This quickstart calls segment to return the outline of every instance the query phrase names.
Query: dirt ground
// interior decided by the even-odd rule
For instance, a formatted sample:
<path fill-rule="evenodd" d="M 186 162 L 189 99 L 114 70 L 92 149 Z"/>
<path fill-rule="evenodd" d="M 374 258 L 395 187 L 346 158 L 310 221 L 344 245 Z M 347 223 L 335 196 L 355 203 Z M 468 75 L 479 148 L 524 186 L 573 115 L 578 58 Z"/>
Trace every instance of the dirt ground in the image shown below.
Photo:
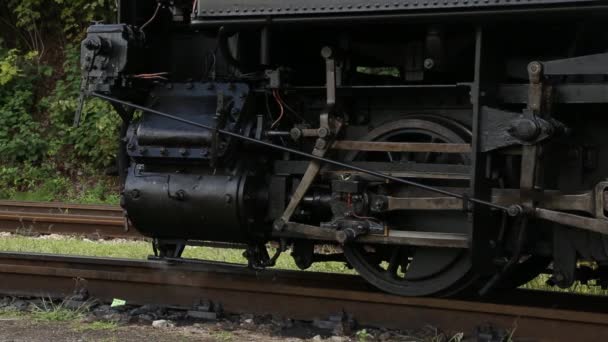
<path fill-rule="evenodd" d="M 80 325 L 73 322 L 43 322 L 35 321 L 25 317 L 19 318 L 0 318 L 0 342 L 26 342 L 71 341 L 77 342 L 94 341 L 104 342 L 125 341 L 167 342 L 178 341 L 216 341 L 220 342 L 241 341 L 252 341 L 256 342 L 269 341 L 288 341 L 295 342 L 304 340 L 296 337 L 278 336 L 268 332 L 247 330 L 243 329 L 225 330 L 221 323 L 165 328 L 155 328 L 151 326 L 135 325 L 129 325 L 108 329 L 83 329 Z M 340 341 L 347 341 L 350 339 L 340 339 Z M 326 341 L 334 341 L 331 337 Z"/>

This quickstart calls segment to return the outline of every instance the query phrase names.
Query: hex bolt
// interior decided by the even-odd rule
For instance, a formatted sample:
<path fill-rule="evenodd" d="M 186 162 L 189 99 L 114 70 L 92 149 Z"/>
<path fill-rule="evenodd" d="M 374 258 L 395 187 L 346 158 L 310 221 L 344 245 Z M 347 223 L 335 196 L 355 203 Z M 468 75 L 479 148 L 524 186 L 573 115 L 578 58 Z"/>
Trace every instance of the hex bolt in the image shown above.
<path fill-rule="evenodd" d="M 160 153 L 163 157 L 164 156 L 168 155 L 168 151 L 166 147 L 161 147 L 160 149 Z"/>
<path fill-rule="evenodd" d="M 515 217 L 520 215 L 523 214 L 524 210 L 522 206 L 516 204 L 508 207 L 507 214 L 512 217 Z"/>
<path fill-rule="evenodd" d="M 434 68 L 435 64 L 434 60 L 430 58 L 426 58 L 423 63 L 424 68 L 428 70 Z"/>
<path fill-rule="evenodd" d="M 537 74 L 538 73 L 542 70 L 542 66 L 539 62 L 535 61 L 528 64 L 528 71 L 533 74 Z"/>
<path fill-rule="evenodd" d="M 315 148 L 322 150 L 326 148 L 327 144 L 327 143 L 325 139 L 318 139 L 315 145 Z"/>
<path fill-rule="evenodd" d="M 330 132 L 328 128 L 324 127 L 320 127 L 317 132 L 319 137 L 321 138 L 325 138 L 329 136 Z"/>
<path fill-rule="evenodd" d="M 290 131 L 290 135 L 292 139 L 292 140 L 297 141 L 301 138 L 303 134 L 301 129 L 297 128 L 292 128 Z"/>
<path fill-rule="evenodd" d="M 331 58 L 333 57 L 334 53 L 331 47 L 326 46 L 322 48 L 321 52 L 321 56 L 326 59 Z"/>
<path fill-rule="evenodd" d="M 188 150 L 185 148 L 180 148 L 179 152 L 181 156 L 187 156 L 188 154 Z"/>

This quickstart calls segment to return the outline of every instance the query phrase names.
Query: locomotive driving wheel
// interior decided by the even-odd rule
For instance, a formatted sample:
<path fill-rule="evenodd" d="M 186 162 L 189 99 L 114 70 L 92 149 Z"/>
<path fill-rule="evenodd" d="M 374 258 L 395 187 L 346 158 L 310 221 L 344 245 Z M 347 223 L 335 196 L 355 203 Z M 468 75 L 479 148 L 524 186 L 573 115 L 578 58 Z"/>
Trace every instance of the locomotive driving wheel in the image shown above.
<path fill-rule="evenodd" d="M 402 246 L 352 243 L 344 246 L 344 253 L 347 260 L 362 277 L 381 290 L 403 296 L 452 295 L 467 287 L 474 282 L 474 276 L 471 271 L 471 253 L 467 249 L 408 246 Z M 466 143 L 470 141 L 471 133 L 461 124 L 444 118 L 432 116 L 417 116 L 390 122 L 374 129 L 361 140 L 391 142 Z M 430 211 L 396 211 L 387 213 L 381 218 L 391 229 L 436 232 L 464 233 L 468 231 L 467 215 L 462 212 L 429 210 Z M 470 164 L 470 157 L 466 154 L 370 152 L 354 152 L 348 156 L 348 160 L 400 163 L 427 163 L 462 165 Z M 378 192 L 393 196 L 409 196 L 417 194 L 429 196 L 428 192 L 421 193 L 411 188 L 379 185 Z M 429 179 L 425 183 L 437 186 L 455 186 L 454 181 Z"/>

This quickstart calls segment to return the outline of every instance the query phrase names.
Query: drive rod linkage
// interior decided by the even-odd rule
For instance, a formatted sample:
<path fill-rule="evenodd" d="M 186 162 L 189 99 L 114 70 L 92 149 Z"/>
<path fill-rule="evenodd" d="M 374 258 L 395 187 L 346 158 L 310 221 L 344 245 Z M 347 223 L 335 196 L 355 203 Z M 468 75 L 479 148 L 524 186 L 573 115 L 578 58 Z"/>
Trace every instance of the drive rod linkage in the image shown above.
<path fill-rule="evenodd" d="M 318 156 L 286 147 L 259 140 L 236 133 L 220 129 L 214 127 L 178 117 L 173 115 L 115 98 L 96 92 L 92 92 L 91 95 L 104 100 L 136 109 L 197 127 L 213 131 L 245 141 L 301 156 L 310 159 L 374 176 L 398 183 L 415 187 L 436 193 L 461 199 L 464 202 L 470 202 L 478 204 L 503 211 L 512 216 L 517 216 L 522 213 L 517 206 L 507 207 L 487 201 L 444 190 L 413 181 L 392 176 L 346 163 Z"/>

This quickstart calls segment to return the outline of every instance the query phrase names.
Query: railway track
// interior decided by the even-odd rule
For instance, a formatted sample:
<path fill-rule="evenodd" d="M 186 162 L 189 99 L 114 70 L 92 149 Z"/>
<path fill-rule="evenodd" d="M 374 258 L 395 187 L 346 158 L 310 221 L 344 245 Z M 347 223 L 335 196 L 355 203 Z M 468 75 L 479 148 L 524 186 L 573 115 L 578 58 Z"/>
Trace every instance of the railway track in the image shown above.
<path fill-rule="evenodd" d="M 276 314 L 303 320 L 326 317 L 344 310 L 353 315 L 360 324 L 403 329 L 416 329 L 426 325 L 440 327 L 446 331 L 474 331 L 476 327 L 488 323 L 495 327 L 513 330 L 516 336 L 539 341 L 589 341 L 608 340 L 608 298 L 532 291 L 520 291 L 490 302 L 428 298 L 404 298 L 377 292 L 357 276 L 289 271 L 253 271 L 240 266 L 209 262 L 185 263 L 94 258 L 36 254 L 0 253 L 0 293 L 14 295 L 63 297 L 74 291 L 75 279 L 82 279 L 92 296 L 105 300 L 119 297 L 138 304 L 150 303 L 189 306 L 203 298 L 222 303 L 226 311 L 236 313 Z M 0 201 L 0 231 L 30 234 L 71 234 L 115 238 L 142 238 L 135 230 L 126 231 L 121 209 L 109 206 Z"/>
<path fill-rule="evenodd" d="M 0 201 L 0 231 L 27 235 L 50 234 L 81 235 L 102 238 L 142 238 L 140 234 L 133 229 L 126 229 L 125 220 L 122 210 L 118 206 L 102 205 L 87 205 L 67 204 L 55 202 L 36 202 Z"/>
<path fill-rule="evenodd" d="M 237 313 L 274 314 L 304 320 L 326 317 L 344 311 L 352 315 L 360 324 L 402 329 L 417 329 L 429 324 L 449 332 L 471 332 L 481 325 L 489 324 L 495 328 L 512 329 L 515 337 L 535 341 L 600 341 L 608 339 L 608 300 L 604 298 L 524 291 L 511 294 L 500 301 L 483 302 L 429 298 L 403 298 L 373 291 L 358 276 L 289 271 L 256 271 L 234 265 L 204 262 L 192 263 L 172 263 L 161 261 L 144 261 L 33 254 L 0 253 L 0 292 L 4 294 L 32 296 L 67 296 L 75 289 L 75 279 L 80 279 L 79 284 L 86 287 L 92 296 L 102 299 L 122 298 L 133 304 L 154 303 L 164 305 L 190 306 L 203 298 L 221 304 L 226 312 Z"/>

